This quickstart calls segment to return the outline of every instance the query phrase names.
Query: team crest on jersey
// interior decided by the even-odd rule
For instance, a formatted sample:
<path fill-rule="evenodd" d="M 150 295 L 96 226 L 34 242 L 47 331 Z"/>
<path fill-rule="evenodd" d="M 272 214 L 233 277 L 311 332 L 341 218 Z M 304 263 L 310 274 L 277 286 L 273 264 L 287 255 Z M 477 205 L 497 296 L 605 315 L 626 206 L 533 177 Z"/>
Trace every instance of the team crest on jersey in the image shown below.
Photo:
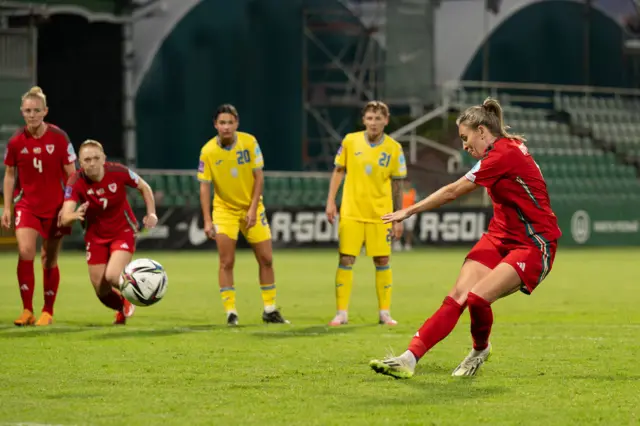
<path fill-rule="evenodd" d="M 53 144 L 49 144 L 45 146 L 46 150 L 49 154 L 53 154 L 55 147 Z"/>
<path fill-rule="evenodd" d="M 117 185 L 116 183 L 112 183 L 108 185 L 108 189 L 113 193 L 115 193 L 117 189 Z"/>

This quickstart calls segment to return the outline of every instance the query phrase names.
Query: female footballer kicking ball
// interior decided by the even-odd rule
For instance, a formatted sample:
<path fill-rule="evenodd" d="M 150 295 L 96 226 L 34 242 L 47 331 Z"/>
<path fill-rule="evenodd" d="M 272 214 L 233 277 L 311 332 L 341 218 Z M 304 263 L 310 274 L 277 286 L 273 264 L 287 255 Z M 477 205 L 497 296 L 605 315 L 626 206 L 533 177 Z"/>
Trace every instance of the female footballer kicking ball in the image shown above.
<path fill-rule="evenodd" d="M 471 318 L 471 332 L 474 347 L 469 354 L 453 372 L 452 376 L 474 376 L 491 353 L 490 334 L 493 323 L 492 303 L 519 290 L 528 295 L 543 281 L 550 271 L 554 260 L 558 239 L 561 235 L 556 216 L 552 211 L 545 181 L 538 166 L 528 151 L 522 136 L 509 134 L 503 120 L 502 108 L 496 100 L 488 98 L 482 105 L 470 107 L 461 114 L 457 122 L 464 149 L 480 161 L 463 177 L 440 189 L 423 200 L 407 208 L 382 216 L 386 222 L 399 222 L 414 214 L 439 207 L 482 186 L 486 188 L 493 202 L 494 214 L 487 232 L 467 255 L 456 283 L 438 310 L 422 325 L 403 354 L 397 357 L 371 361 L 370 366 L 375 372 L 399 378 L 409 378 L 413 376 L 416 364 L 433 346 L 450 334 L 467 305 Z"/>

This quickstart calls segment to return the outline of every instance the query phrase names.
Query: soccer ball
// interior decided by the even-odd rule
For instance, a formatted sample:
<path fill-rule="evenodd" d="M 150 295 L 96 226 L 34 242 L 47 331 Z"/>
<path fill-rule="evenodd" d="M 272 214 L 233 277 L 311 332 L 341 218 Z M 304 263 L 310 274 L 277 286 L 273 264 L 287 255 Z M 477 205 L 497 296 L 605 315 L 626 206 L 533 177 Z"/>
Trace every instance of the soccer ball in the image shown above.
<path fill-rule="evenodd" d="M 127 265 L 121 275 L 120 282 L 120 290 L 123 296 L 131 303 L 138 306 L 150 306 L 160 301 L 166 293 L 168 284 L 168 277 L 163 267 L 157 262 L 151 259 L 142 258 L 134 260 Z"/>

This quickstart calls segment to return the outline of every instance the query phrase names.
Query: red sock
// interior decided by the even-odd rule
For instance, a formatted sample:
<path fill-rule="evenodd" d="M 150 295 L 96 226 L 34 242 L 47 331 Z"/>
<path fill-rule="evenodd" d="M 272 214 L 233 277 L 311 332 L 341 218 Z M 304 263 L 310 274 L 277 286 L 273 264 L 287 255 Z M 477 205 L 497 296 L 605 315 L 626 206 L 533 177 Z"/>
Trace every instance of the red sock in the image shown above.
<path fill-rule="evenodd" d="M 441 306 L 422 326 L 412 340 L 408 348 L 409 351 L 413 353 L 418 360 L 429 350 L 448 335 L 454 328 L 465 308 L 448 295 L 444 300 Z"/>
<path fill-rule="evenodd" d="M 19 259 L 17 269 L 17 276 L 23 305 L 23 309 L 29 310 L 33 313 L 33 298 L 35 283 L 33 260 L 25 260 Z"/>
<path fill-rule="evenodd" d="M 112 309 L 116 311 L 121 311 L 124 306 L 124 300 L 122 295 L 116 290 L 112 288 L 110 292 L 106 295 L 99 298 L 102 303 L 107 307 Z"/>
<path fill-rule="evenodd" d="M 473 340 L 473 348 L 476 350 L 483 350 L 487 348 L 490 334 L 493 322 L 493 315 L 491 305 L 488 301 L 475 294 L 470 292 L 467 299 L 471 320 L 471 332 Z"/>
<path fill-rule="evenodd" d="M 52 315 L 54 311 L 54 306 L 58 290 L 60 279 L 60 274 L 58 266 L 48 269 L 43 269 L 44 304 L 43 312 L 47 312 Z"/>

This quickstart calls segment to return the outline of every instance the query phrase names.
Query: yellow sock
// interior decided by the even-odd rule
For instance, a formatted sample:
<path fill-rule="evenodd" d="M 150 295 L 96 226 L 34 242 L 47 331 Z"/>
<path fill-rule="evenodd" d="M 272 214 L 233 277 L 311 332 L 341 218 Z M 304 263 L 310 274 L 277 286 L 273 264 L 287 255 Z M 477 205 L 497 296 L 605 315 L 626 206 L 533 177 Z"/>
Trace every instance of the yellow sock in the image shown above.
<path fill-rule="evenodd" d="M 226 313 L 232 312 L 236 312 L 235 297 L 235 287 L 225 287 L 220 289 L 220 293 L 224 308 Z"/>
<path fill-rule="evenodd" d="M 276 298 L 276 286 L 274 282 L 269 284 L 260 284 L 261 292 L 262 297 L 265 309 L 266 310 L 268 309 L 275 310 Z"/>
<path fill-rule="evenodd" d="M 347 311 L 349 304 L 353 281 L 353 275 L 352 266 L 347 266 L 339 265 L 337 269 L 335 285 L 336 299 L 337 311 Z"/>
<path fill-rule="evenodd" d="M 376 291 L 378 299 L 379 309 L 387 311 L 390 310 L 392 290 L 392 273 L 390 265 L 386 265 L 382 266 L 376 266 Z"/>

